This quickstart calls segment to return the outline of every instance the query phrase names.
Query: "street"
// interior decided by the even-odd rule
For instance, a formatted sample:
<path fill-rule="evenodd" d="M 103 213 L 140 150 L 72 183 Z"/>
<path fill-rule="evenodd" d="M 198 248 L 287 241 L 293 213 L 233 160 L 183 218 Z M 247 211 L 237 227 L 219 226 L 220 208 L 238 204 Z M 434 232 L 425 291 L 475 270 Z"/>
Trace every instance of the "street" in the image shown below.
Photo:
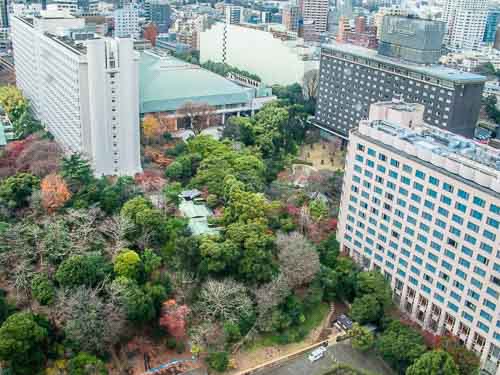
<path fill-rule="evenodd" d="M 352 349 L 350 343 L 347 341 L 330 346 L 327 351 L 324 358 L 312 363 L 308 359 L 309 352 L 299 357 L 292 360 L 280 367 L 260 372 L 267 375 L 322 375 L 335 364 L 335 359 L 341 363 L 348 364 L 356 368 L 363 369 L 367 371 L 371 371 L 374 375 L 394 375 L 394 372 L 379 358 L 372 354 L 366 354 Z"/>

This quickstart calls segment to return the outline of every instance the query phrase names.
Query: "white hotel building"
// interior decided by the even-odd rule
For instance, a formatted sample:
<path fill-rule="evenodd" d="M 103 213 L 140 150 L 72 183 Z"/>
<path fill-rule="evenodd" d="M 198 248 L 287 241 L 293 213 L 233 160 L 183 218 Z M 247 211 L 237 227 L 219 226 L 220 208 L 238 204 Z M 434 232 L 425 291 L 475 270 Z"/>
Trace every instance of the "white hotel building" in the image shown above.
<path fill-rule="evenodd" d="M 391 102 L 372 105 L 369 120 L 361 121 L 358 129 L 353 129 L 350 133 L 338 231 L 341 248 L 365 269 L 378 269 L 390 281 L 395 301 L 404 312 L 425 329 L 436 334 L 452 333 L 479 355 L 487 373 L 499 375 L 500 341 L 500 151 L 434 127 L 424 125 L 422 120 L 423 106 Z"/>
<path fill-rule="evenodd" d="M 44 16 L 29 19 L 18 17 L 12 17 L 12 35 L 17 85 L 30 101 L 35 115 L 51 133 L 67 153 L 81 153 L 91 161 L 96 175 L 133 175 L 141 170 L 139 132 L 138 55 L 133 49 L 133 41 L 129 39 L 96 38 L 77 45 L 69 36 L 69 30 L 84 27 L 83 19 L 48 14 Z"/>

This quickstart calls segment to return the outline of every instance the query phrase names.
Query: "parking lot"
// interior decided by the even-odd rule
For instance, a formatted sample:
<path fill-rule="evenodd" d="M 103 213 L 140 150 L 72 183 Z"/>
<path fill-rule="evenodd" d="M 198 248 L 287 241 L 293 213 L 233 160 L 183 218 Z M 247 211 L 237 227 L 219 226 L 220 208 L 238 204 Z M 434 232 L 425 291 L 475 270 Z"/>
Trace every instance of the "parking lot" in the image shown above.
<path fill-rule="evenodd" d="M 296 358 L 277 368 L 262 371 L 261 374 L 272 375 L 321 375 L 331 368 L 336 361 L 350 365 L 353 367 L 370 371 L 375 375 L 396 375 L 381 359 L 374 355 L 363 353 L 353 349 L 348 341 L 330 346 L 322 359 L 312 363 L 308 358 L 309 352 L 300 357 Z"/>

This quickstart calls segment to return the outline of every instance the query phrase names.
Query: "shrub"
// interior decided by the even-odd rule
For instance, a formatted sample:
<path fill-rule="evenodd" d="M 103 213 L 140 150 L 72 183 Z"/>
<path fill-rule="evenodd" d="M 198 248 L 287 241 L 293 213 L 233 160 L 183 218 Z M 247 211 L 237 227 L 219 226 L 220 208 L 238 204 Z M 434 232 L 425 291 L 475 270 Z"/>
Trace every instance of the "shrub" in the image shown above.
<path fill-rule="evenodd" d="M 229 363 L 229 358 L 228 353 L 224 351 L 219 351 L 221 352 L 213 352 L 209 353 L 206 360 L 209 367 L 210 368 L 216 371 L 221 372 L 227 370 Z"/>
<path fill-rule="evenodd" d="M 37 274 L 33 279 L 31 283 L 31 288 L 33 296 L 40 304 L 45 305 L 50 305 L 54 301 L 55 295 L 55 289 L 52 281 L 48 279 L 47 275 L 43 274 Z"/>

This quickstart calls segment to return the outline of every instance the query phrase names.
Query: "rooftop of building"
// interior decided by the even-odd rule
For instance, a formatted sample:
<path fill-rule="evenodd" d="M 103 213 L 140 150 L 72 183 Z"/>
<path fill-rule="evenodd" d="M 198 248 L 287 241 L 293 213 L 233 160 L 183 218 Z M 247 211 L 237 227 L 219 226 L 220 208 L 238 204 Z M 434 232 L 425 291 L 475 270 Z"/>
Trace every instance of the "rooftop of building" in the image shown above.
<path fill-rule="evenodd" d="M 395 149 L 399 153 L 405 153 L 416 159 L 440 169 L 443 173 L 450 174 L 468 181 L 473 182 L 498 194 L 500 193 L 500 150 L 494 149 L 486 145 L 477 143 L 466 138 L 430 125 L 419 125 L 411 128 L 386 120 L 362 120 L 358 129 L 354 131 Z"/>
<path fill-rule="evenodd" d="M 208 222 L 208 218 L 212 216 L 212 212 L 204 203 L 200 201 L 196 201 L 189 199 L 183 199 L 181 196 L 181 201 L 179 205 L 179 210 L 183 216 L 189 219 L 188 226 L 190 230 L 193 235 L 212 234 L 218 234 L 219 230 Z"/>
<path fill-rule="evenodd" d="M 175 111 L 188 101 L 206 103 L 211 106 L 215 106 L 247 103 L 254 98 L 254 89 L 245 88 L 219 75 L 197 66 L 168 55 L 160 55 L 152 51 L 145 51 L 141 53 L 140 66 L 140 91 L 141 113 Z"/>
<path fill-rule="evenodd" d="M 398 59 L 396 59 L 381 55 L 375 50 L 370 49 L 355 45 L 339 43 L 333 41 L 329 43 L 322 45 L 322 49 L 329 49 L 363 58 L 367 58 L 381 63 L 393 65 L 399 68 L 406 69 L 428 75 L 440 79 L 451 81 L 455 83 L 481 83 L 486 81 L 486 77 L 477 74 L 461 71 L 440 65 L 421 65 L 412 63 Z"/>

